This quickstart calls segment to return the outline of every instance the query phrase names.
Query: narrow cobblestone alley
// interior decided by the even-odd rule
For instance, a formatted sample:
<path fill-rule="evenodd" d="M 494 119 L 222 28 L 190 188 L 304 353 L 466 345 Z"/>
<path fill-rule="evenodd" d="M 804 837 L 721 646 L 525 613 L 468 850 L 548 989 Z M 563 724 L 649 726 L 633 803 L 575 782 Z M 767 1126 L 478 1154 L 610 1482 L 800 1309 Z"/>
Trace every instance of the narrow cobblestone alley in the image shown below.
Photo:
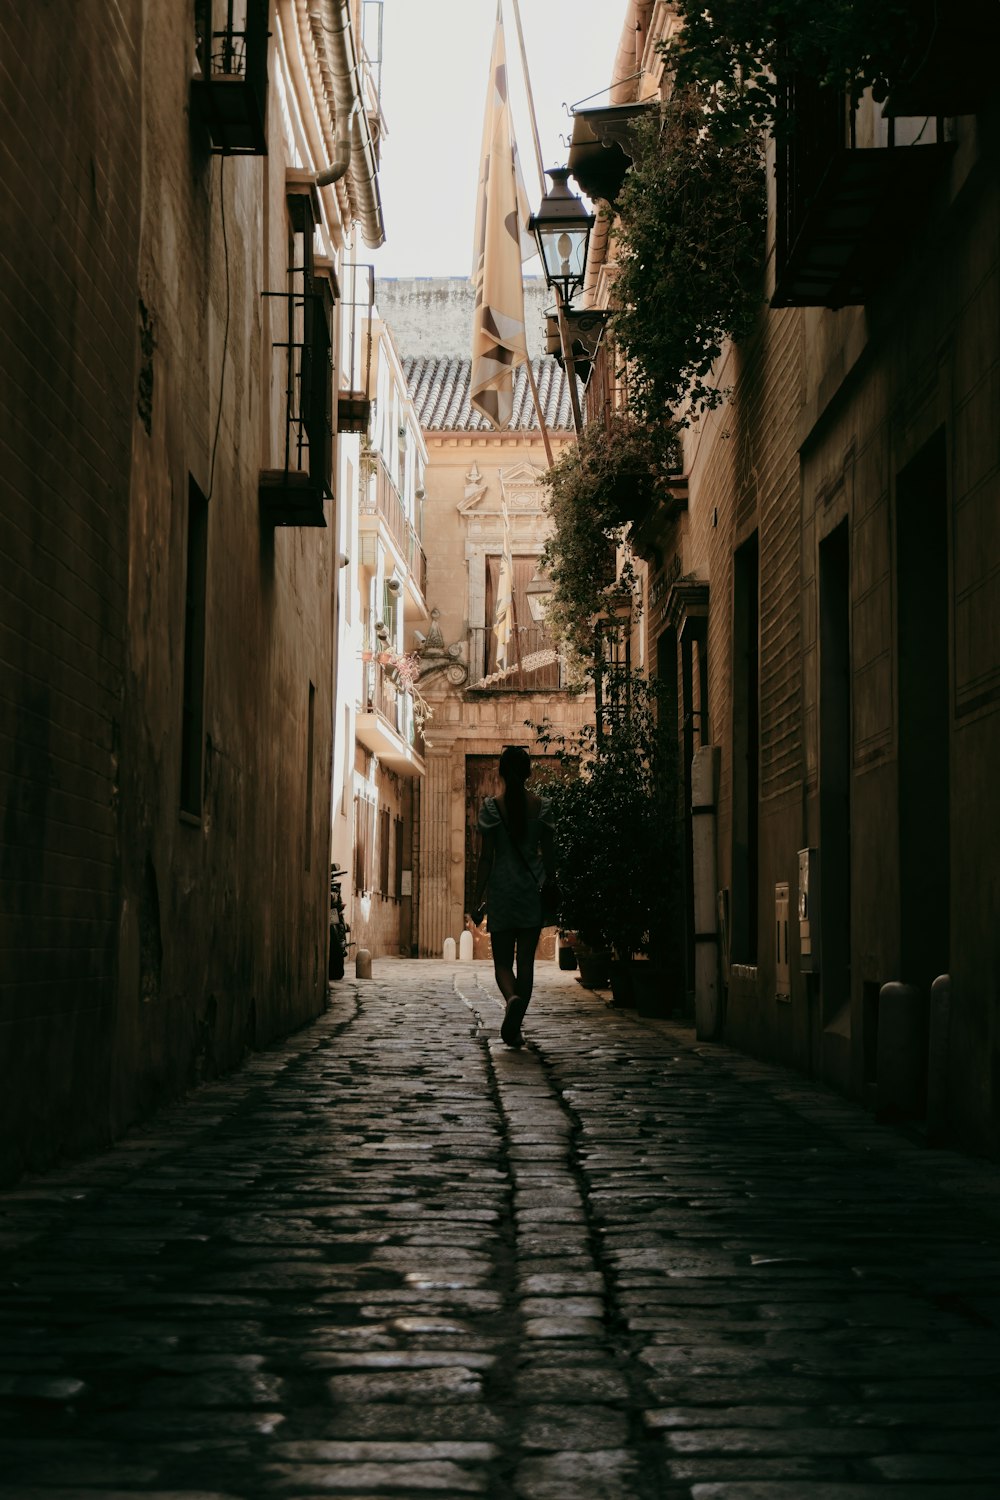
<path fill-rule="evenodd" d="M 796 1076 L 696 1042 L 688 1029 L 612 1010 L 552 965 L 544 966 L 521 1052 L 497 1042 L 500 1013 L 488 966 L 383 961 L 371 983 L 343 981 L 321 1021 L 171 1109 L 103 1155 L 26 1183 L 0 1197 L 3 1338 L 0 1362 L 0 1497 L 4 1500 L 231 1500 L 261 1496 L 513 1496 L 533 1500 L 804 1500 L 994 1500 L 1000 1490 L 999 1177 L 993 1166 L 922 1146 Z"/>

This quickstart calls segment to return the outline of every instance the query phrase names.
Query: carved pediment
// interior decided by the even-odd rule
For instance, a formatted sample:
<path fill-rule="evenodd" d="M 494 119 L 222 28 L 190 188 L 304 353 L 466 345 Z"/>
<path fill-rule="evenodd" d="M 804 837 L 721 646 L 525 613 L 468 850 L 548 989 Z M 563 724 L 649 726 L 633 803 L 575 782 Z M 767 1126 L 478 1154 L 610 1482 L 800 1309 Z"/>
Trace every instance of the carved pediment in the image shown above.
<path fill-rule="evenodd" d="M 543 471 L 527 460 L 520 460 L 500 470 L 500 486 L 491 486 L 484 481 L 476 462 L 466 476 L 465 493 L 457 508 L 462 515 L 501 515 L 503 499 L 510 513 L 542 514 L 545 509 L 546 492 L 541 482 Z"/>

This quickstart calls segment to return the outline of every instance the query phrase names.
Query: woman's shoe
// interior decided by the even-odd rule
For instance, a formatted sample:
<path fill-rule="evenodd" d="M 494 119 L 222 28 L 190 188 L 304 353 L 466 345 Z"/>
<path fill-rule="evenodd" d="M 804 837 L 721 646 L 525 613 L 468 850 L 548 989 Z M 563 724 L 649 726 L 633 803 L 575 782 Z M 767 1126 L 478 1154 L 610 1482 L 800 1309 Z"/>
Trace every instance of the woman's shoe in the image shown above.
<path fill-rule="evenodd" d="M 500 1033 L 502 1039 L 508 1046 L 520 1046 L 523 1040 L 521 1033 L 521 1024 L 529 1003 L 515 995 L 508 1000 Z"/>

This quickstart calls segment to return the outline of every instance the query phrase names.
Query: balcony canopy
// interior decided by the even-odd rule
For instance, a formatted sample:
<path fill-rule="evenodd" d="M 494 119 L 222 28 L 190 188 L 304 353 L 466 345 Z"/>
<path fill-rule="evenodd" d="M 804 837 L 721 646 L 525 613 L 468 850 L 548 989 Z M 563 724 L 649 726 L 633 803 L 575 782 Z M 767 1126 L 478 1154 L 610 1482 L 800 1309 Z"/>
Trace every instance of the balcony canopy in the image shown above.
<path fill-rule="evenodd" d="M 594 108 L 579 108 L 573 111 L 573 130 L 568 161 L 569 171 L 584 192 L 592 199 L 615 202 L 632 159 L 630 140 L 632 128 L 637 120 L 656 101 L 645 101 Z"/>

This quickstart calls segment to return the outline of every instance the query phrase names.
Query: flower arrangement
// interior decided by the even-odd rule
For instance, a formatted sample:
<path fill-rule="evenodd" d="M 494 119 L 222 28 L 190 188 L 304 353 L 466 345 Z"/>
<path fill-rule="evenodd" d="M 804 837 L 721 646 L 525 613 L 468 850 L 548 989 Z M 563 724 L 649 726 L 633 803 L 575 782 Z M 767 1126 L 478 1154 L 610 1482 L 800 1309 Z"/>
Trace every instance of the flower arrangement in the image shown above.
<path fill-rule="evenodd" d="M 398 685 L 411 692 L 421 670 L 421 659 L 416 653 L 400 653 L 390 647 L 375 652 L 374 660 L 388 668 Z"/>

